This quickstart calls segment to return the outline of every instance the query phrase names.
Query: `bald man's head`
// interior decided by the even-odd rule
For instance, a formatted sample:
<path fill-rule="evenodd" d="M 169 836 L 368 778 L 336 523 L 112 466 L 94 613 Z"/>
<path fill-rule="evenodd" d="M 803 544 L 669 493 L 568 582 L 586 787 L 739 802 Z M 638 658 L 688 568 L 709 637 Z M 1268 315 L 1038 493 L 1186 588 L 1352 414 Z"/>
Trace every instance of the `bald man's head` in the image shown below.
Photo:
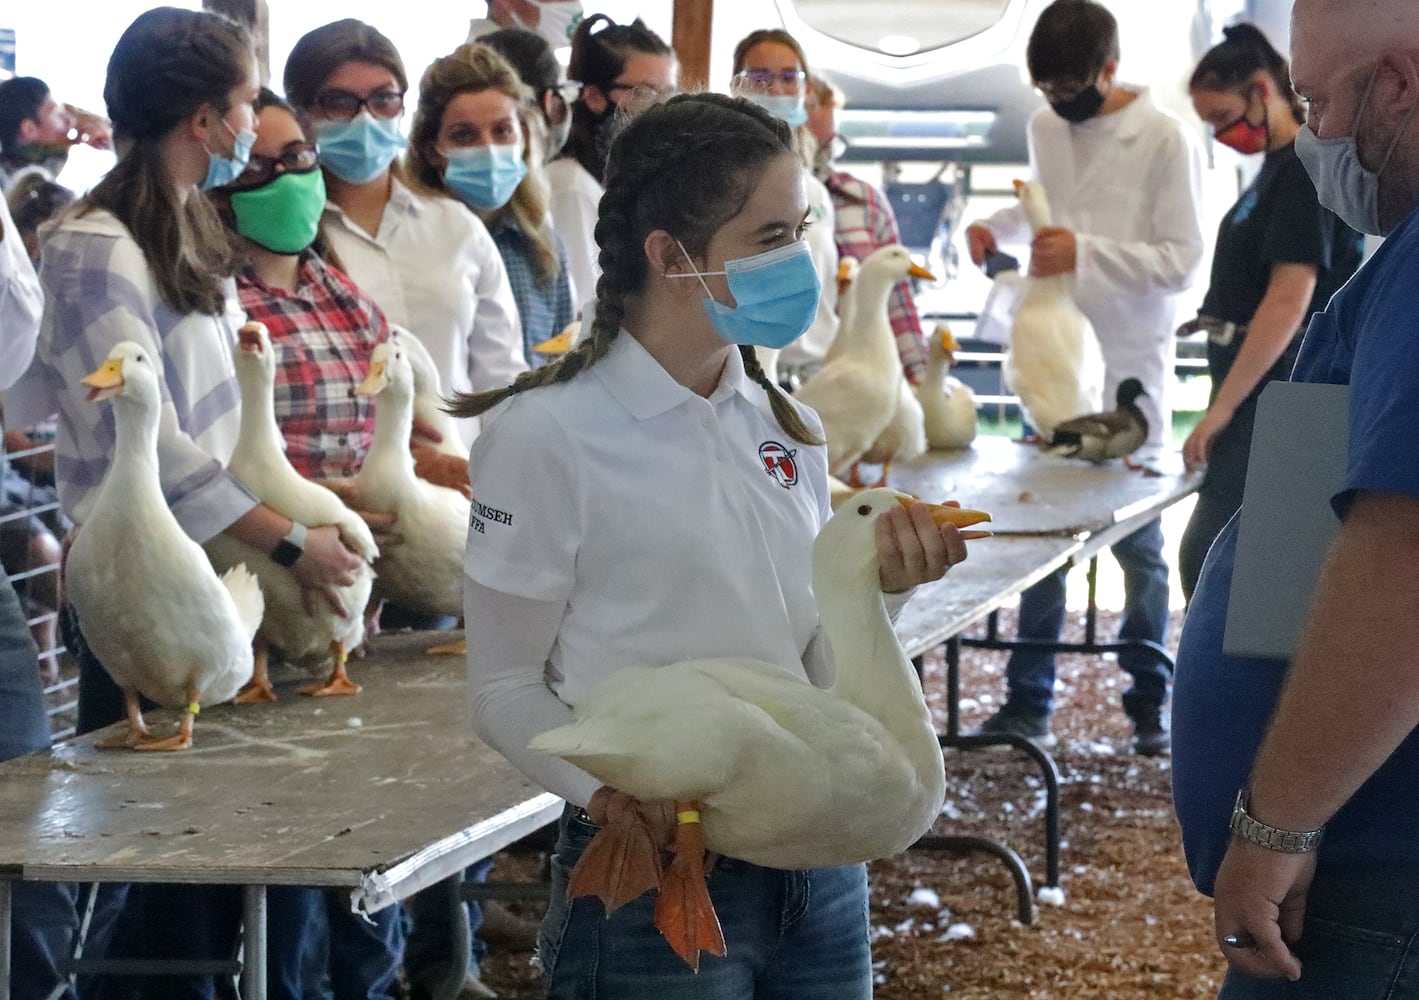
<path fill-rule="evenodd" d="M 1352 138 L 1362 175 L 1339 170 L 1339 160 L 1311 171 L 1323 204 L 1333 207 L 1348 200 L 1333 188 L 1338 185 L 1353 194 L 1378 178 L 1379 232 L 1389 232 L 1412 211 L 1419 191 L 1419 128 L 1412 127 L 1419 104 L 1419 0 L 1296 0 L 1292 14 L 1292 75 L 1297 93 L 1309 102 L 1307 125 L 1321 140 Z M 1368 199 L 1373 206 L 1376 199 L 1372 190 Z"/>

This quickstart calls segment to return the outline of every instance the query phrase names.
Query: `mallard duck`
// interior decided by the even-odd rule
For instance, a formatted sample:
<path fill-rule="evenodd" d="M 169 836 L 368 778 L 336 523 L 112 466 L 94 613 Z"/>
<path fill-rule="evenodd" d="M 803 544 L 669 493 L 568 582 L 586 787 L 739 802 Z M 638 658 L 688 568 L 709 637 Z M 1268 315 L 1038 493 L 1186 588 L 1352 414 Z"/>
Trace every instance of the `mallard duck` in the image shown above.
<path fill-rule="evenodd" d="M 1147 441 L 1149 429 L 1147 418 L 1135 400 L 1147 394 L 1138 378 L 1129 378 L 1121 382 L 1116 393 L 1117 409 L 1073 418 L 1057 425 L 1047 450 L 1052 454 L 1079 458 L 1098 464 L 1113 458 L 1124 458 L 1129 468 L 1138 468 L 1126 459 Z"/>
<path fill-rule="evenodd" d="M 654 851 L 622 863 L 623 849 L 639 835 L 632 823 L 608 825 L 587 850 L 574 873 L 569 895 L 600 895 L 610 910 L 658 885 L 657 924 L 680 956 L 696 967 L 699 950 L 724 953 L 703 881 L 704 849 L 772 868 L 805 869 L 854 863 L 900 853 L 928 829 L 941 808 L 945 789 L 941 749 L 915 671 L 897 641 L 880 592 L 874 523 L 885 511 L 914 499 L 891 489 L 862 492 L 838 510 L 818 535 L 813 551 L 813 588 L 838 675 L 830 689 L 815 688 L 802 672 L 748 658 L 699 659 L 660 666 L 627 666 L 608 676 L 574 712 L 575 722 L 535 736 L 529 748 L 564 758 L 612 787 L 643 800 L 675 800 L 682 819 L 675 838 L 676 859 L 662 880 Z M 937 522 L 968 526 L 990 519 L 982 512 L 932 505 Z"/>
<path fill-rule="evenodd" d="M 65 563 L 65 586 L 89 647 L 125 694 L 128 728 L 123 736 L 100 743 L 104 747 L 126 746 L 141 750 L 179 750 L 191 746 L 194 718 L 201 706 L 230 700 L 253 673 L 252 642 L 262 618 L 264 600 L 255 575 L 238 565 L 219 578 L 200 545 L 188 537 L 171 512 L 161 489 L 157 446 L 162 398 L 158 369 L 161 360 L 133 341 L 116 344 L 101 367 L 83 378 L 91 401 L 112 400 L 116 437 L 110 465 Z M 143 721 L 139 694 L 163 706 L 186 708 L 177 734 L 166 738 L 153 738 Z"/>
<path fill-rule="evenodd" d="M 959 345 L 946 326 L 938 325 L 929 338 L 927 370 L 922 383 L 915 389 L 924 413 L 925 434 L 932 450 L 958 450 L 970 447 L 977 435 L 977 413 L 974 393 L 971 388 L 948 373 Z"/>
<path fill-rule="evenodd" d="M 1008 388 L 1019 398 L 1023 411 L 1042 440 L 1049 440 L 1057 423 L 1079 415 L 1100 409 L 1104 378 L 1104 364 L 1101 349 L 1090 321 L 1078 308 L 1070 293 L 1070 275 L 1058 275 L 1045 278 L 1027 278 L 1023 300 L 1016 311 L 1003 371 Z M 1035 231 L 1051 226 L 1051 214 L 1043 186 L 1037 182 L 1015 181 L 1015 187 L 1025 213 Z"/>
<path fill-rule="evenodd" d="M 239 329 L 235 368 L 242 395 L 241 431 L 227 470 L 267 506 L 308 527 L 336 524 L 343 539 L 364 561 L 354 583 L 338 590 L 347 615 L 337 614 L 325 601 L 318 601 L 315 614 L 306 611 L 300 586 L 290 570 L 275 563 L 268 554 L 221 533 L 203 546 L 218 572 L 242 563 L 255 573 L 267 598 L 267 610 L 256 638 L 255 665 L 251 683 L 236 697 L 239 702 L 275 701 L 266 666 L 270 651 L 290 663 L 307 666 L 332 664 L 328 681 L 301 689 L 302 695 L 353 695 L 361 690 L 346 673 L 347 656 L 364 643 L 364 613 L 374 580 L 373 563 L 379 553 L 369 527 L 330 490 L 299 475 L 285 455 L 272 403 L 277 360 L 265 324 L 250 321 Z"/>
<path fill-rule="evenodd" d="M 911 275 L 934 280 L 932 274 L 913 262 L 906 248 L 894 244 L 876 250 L 861 263 L 852 294 L 852 322 L 839 327 L 838 350 L 801 388 L 796 397 L 818 413 L 826 435 L 830 473 L 841 478 L 846 477 L 892 422 L 902 401 L 905 379 L 887 311 L 887 300 L 894 286 Z"/>
<path fill-rule="evenodd" d="M 415 614 L 462 615 L 463 556 L 470 519 L 470 503 L 460 492 L 416 478 L 409 446 L 414 410 L 414 378 L 407 354 L 399 342 L 386 342 L 375 346 L 367 376 L 355 392 L 376 397 L 375 430 L 371 447 L 352 484 L 361 504 L 371 510 L 396 513 L 401 544 L 387 547 L 375 564 L 377 595 Z"/>

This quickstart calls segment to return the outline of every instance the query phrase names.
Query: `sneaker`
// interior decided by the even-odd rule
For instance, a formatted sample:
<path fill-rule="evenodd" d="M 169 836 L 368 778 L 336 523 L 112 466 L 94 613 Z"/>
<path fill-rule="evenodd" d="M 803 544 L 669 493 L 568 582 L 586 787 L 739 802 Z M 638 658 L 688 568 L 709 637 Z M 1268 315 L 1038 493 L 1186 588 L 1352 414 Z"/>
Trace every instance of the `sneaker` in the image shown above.
<path fill-rule="evenodd" d="M 982 724 L 973 735 L 996 735 L 1005 734 L 1029 738 L 1045 749 L 1051 749 L 1057 741 L 1050 731 L 1050 713 L 1036 713 L 1014 707 L 1008 701 L 1004 706 Z"/>
<path fill-rule="evenodd" d="M 1170 734 L 1163 717 L 1162 709 L 1159 704 L 1140 708 L 1133 716 L 1134 732 L 1132 743 L 1132 752 L 1137 755 L 1152 757 L 1170 753 Z"/>

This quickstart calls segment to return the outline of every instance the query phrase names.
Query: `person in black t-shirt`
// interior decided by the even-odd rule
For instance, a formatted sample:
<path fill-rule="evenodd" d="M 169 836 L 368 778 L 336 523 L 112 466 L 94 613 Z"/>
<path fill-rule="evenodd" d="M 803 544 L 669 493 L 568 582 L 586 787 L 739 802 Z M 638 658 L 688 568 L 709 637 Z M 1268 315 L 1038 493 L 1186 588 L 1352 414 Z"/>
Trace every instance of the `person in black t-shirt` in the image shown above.
<path fill-rule="evenodd" d="M 1319 204 L 1314 186 L 1294 150 L 1294 140 L 1305 115 L 1291 85 L 1288 64 L 1254 25 L 1243 22 L 1225 29 L 1224 40 L 1205 54 L 1188 84 L 1196 112 L 1212 129 L 1217 141 L 1245 155 L 1266 154 L 1259 173 L 1220 222 L 1209 287 L 1198 320 L 1183 329 L 1205 329 L 1212 388 L 1208 410 L 1183 446 L 1188 469 L 1206 466 L 1206 475 L 1180 546 L 1180 575 L 1185 596 L 1190 600 L 1209 546 L 1241 504 L 1257 399 L 1268 382 L 1289 377 L 1306 323 L 1355 272 L 1363 255 L 1362 237 Z"/>

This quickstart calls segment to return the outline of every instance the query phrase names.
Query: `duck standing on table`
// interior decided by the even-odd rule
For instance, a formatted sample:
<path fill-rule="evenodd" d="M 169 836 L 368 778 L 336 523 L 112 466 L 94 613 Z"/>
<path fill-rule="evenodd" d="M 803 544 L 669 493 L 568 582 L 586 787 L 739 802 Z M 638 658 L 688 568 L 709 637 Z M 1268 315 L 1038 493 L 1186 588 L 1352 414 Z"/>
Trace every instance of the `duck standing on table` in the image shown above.
<path fill-rule="evenodd" d="M 114 347 L 104 365 L 83 379 L 91 401 L 113 400 L 115 427 L 114 455 L 85 522 L 70 548 L 65 566 L 67 594 L 84 626 L 87 643 L 125 694 L 128 717 L 127 733 L 101 746 L 128 746 L 142 750 L 178 750 L 191 746 L 193 721 L 201 706 L 230 700 L 253 674 L 252 643 L 263 615 L 263 596 L 255 577 L 244 565 L 233 566 L 219 579 L 201 547 L 184 533 L 163 496 L 158 470 L 158 437 L 162 399 L 155 357 L 143 346 L 125 340 Z M 139 694 L 165 707 L 185 707 L 179 732 L 169 738 L 152 738 L 142 718 Z"/>
<path fill-rule="evenodd" d="M 279 554 L 269 555 L 228 536 L 219 535 L 205 543 L 207 554 L 219 571 L 235 565 L 245 565 L 255 573 L 268 597 L 267 613 L 257 636 L 252 683 L 236 700 L 253 702 L 277 700 L 268 677 L 267 661 L 271 651 L 292 664 L 330 665 L 329 680 L 302 688 L 303 695 L 323 696 L 358 694 L 360 687 L 349 679 L 346 669 L 348 654 L 362 646 L 365 634 L 364 612 L 375 579 L 372 564 L 379 552 L 369 526 L 330 490 L 299 475 L 285 454 L 272 400 L 277 360 L 264 323 L 248 322 L 239 329 L 236 369 L 242 392 L 241 432 L 227 469 L 262 501 L 302 526 L 335 525 L 346 545 L 363 560 L 350 585 L 337 588 L 331 599 L 304 601 L 298 584 Z"/>
<path fill-rule="evenodd" d="M 1052 454 L 1079 458 L 1098 464 L 1113 458 L 1123 458 L 1128 468 L 1140 468 L 1127 458 L 1144 445 L 1148 436 L 1149 426 L 1146 416 L 1137 403 L 1138 398 L 1148 395 L 1139 379 L 1129 378 L 1121 381 L 1116 394 L 1116 409 L 1108 411 L 1075 417 L 1057 425 L 1046 450 Z"/>
<path fill-rule="evenodd" d="M 552 902 L 544 923 L 541 955 L 550 996 L 572 995 L 594 974 L 599 997 L 689 998 L 717 988 L 726 995 L 808 996 L 830 983 L 837 997 L 866 999 L 873 989 L 864 865 L 807 869 L 775 868 L 740 858 L 719 862 L 707 884 L 724 947 L 703 905 L 701 812 L 692 797 L 711 789 L 680 784 L 674 798 L 639 799 L 560 758 L 529 750 L 530 741 L 599 710 L 595 690 L 620 668 L 686 661 L 742 662 L 742 677 L 845 698 L 851 670 L 835 672 L 821 625 L 834 609 L 818 604 L 812 578 L 813 541 L 829 515 L 826 453 L 817 416 L 766 379 L 752 348 L 779 348 L 806 330 L 818 306 L 819 279 L 801 238 L 807 203 L 788 125 L 748 102 L 711 94 L 679 95 L 634 119 L 612 144 L 597 229 L 603 269 L 589 336 L 564 358 L 521 377 L 508 389 L 461 399 L 462 417 L 492 411 L 469 459 L 481 529 L 469 532 L 465 586 L 472 713 L 479 735 L 538 783 L 568 800 L 554 856 Z M 967 554 L 961 533 L 932 507 L 892 498 L 868 502 L 859 568 L 864 607 L 896 608 L 913 585 L 939 577 Z M 629 814 L 644 822 L 652 847 L 677 849 L 662 895 L 640 894 L 608 915 L 596 900 L 568 897 L 568 877 L 598 829 Z M 741 735 L 766 731 L 789 705 L 720 697 L 735 723 L 701 715 L 694 738 L 655 742 L 656 772 L 689 774 L 726 755 Z M 834 829 L 849 843 L 855 827 L 939 794 L 939 750 L 920 754 L 918 793 L 884 794 L 871 809 L 839 817 Z M 905 722 L 884 724 L 893 732 L 922 721 L 904 674 L 890 684 Z M 699 695 L 665 685 L 674 710 L 694 713 Z M 803 776 L 804 807 L 824 785 Z M 747 781 L 739 792 L 748 798 L 765 787 Z M 861 734 L 828 727 L 845 741 Z"/>

